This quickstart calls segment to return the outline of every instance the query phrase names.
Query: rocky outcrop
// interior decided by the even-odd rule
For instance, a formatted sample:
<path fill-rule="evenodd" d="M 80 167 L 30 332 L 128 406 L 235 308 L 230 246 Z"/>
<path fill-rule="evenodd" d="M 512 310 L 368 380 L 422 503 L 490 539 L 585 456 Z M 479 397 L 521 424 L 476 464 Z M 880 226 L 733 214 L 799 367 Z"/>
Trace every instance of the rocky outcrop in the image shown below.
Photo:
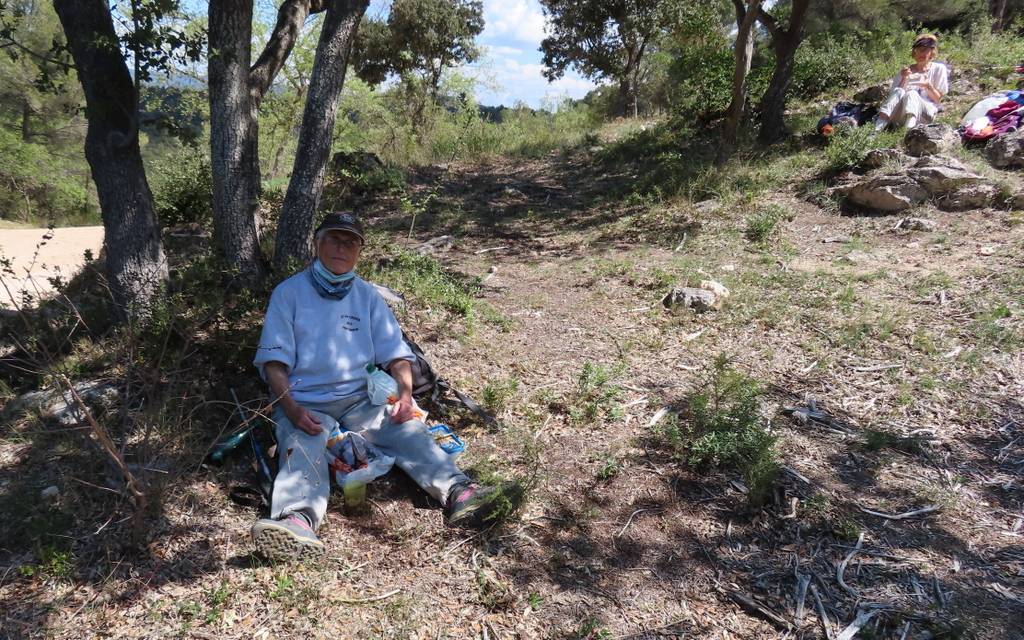
<path fill-rule="evenodd" d="M 987 143 L 984 149 L 984 154 L 992 166 L 999 168 L 1024 167 L 1024 131 L 1019 130 L 995 137 Z"/>
<path fill-rule="evenodd" d="M 909 155 L 919 157 L 948 153 L 960 145 L 960 138 L 953 128 L 945 124 L 930 124 L 916 126 L 908 131 L 904 138 L 904 146 Z"/>
<path fill-rule="evenodd" d="M 883 213 L 901 212 L 928 201 L 933 201 L 941 208 L 951 211 L 962 211 L 986 207 L 992 204 L 998 196 L 999 189 L 959 161 L 945 156 L 926 156 L 912 161 L 905 169 L 897 166 L 894 170 L 889 163 L 883 164 L 881 168 L 832 189 L 831 193 L 862 209 Z M 893 153 L 885 155 L 890 158 L 895 157 Z"/>

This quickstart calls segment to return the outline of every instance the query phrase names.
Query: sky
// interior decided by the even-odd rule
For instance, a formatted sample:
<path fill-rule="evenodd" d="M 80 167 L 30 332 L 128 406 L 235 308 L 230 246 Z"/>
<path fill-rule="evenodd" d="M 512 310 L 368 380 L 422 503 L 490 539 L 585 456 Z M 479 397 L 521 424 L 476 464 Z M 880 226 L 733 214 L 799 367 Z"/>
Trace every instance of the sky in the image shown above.
<path fill-rule="evenodd" d="M 535 109 L 566 96 L 576 99 L 581 98 L 594 87 L 594 83 L 569 70 L 562 78 L 550 84 L 542 75 L 540 44 L 544 36 L 544 16 L 537 0 L 483 0 L 485 27 L 478 40 L 485 52 L 482 59 L 459 71 L 478 79 L 477 98 L 482 105 L 496 106 L 500 105 L 511 106 L 519 100 Z M 369 9 L 370 16 L 387 16 L 387 0 L 373 0 Z"/>

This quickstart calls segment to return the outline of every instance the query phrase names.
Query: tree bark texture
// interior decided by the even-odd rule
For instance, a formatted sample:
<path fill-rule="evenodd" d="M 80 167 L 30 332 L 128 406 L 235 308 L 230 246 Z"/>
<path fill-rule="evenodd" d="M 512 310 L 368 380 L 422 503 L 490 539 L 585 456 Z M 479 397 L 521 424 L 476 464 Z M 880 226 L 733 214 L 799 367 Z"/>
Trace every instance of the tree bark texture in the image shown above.
<path fill-rule="evenodd" d="M 249 86 L 252 12 L 253 0 L 211 0 L 209 6 L 209 46 L 208 67 L 211 122 L 211 166 L 213 182 L 213 217 L 216 236 L 228 264 L 239 268 L 245 280 L 256 280 L 263 276 L 264 270 L 254 215 L 258 205 L 260 182 L 256 122 L 252 115 Z"/>
<path fill-rule="evenodd" d="M 989 13 L 993 20 L 991 31 L 994 33 L 1002 32 L 1006 26 L 1006 18 L 1007 0 L 989 0 L 988 4 L 989 8 Z"/>
<path fill-rule="evenodd" d="M 723 164 L 732 154 L 737 144 L 738 131 L 746 110 L 747 78 L 751 65 L 754 46 L 752 30 L 763 0 L 748 0 L 748 5 L 744 6 L 742 0 L 733 0 L 736 9 L 738 29 L 734 46 L 735 63 L 731 102 L 728 108 L 723 126 L 722 138 L 717 160 L 718 164 Z"/>
<path fill-rule="evenodd" d="M 65 34 L 85 96 L 88 127 L 85 143 L 85 153 L 97 191 L 103 220 L 107 275 L 120 321 L 147 317 L 168 276 L 168 266 L 162 247 L 160 229 L 140 153 L 134 97 L 134 85 L 121 51 L 106 0 L 55 0 L 54 5 Z"/>
<path fill-rule="evenodd" d="M 330 153 L 337 107 L 354 38 L 361 19 L 370 0 L 330 0 L 314 61 L 292 174 L 280 217 L 276 241 L 274 261 L 276 267 L 284 269 L 292 258 L 304 262 L 309 259 L 314 218 L 322 195 L 325 167 Z"/>
<path fill-rule="evenodd" d="M 280 6 L 276 23 L 266 46 L 250 69 L 253 0 L 211 0 L 209 6 L 209 94 L 211 113 L 211 166 L 213 177 L 213 200 L 215 229 L 222 251 L 228 262 L 239 269 L 247 282 L 259 279 L 265 274 L 264 259 L 260 247 L 256 218 L 261 190 L 261 175 L 258 144 L 258 116 L 260 103 L 293 49 L 308 15 L 324 10 L 324 0 L 287 0 Z"/>
<path fill-rule="evenodd" d="M 793 0 L 788 26 L 784 29 L 777 25 L 774 20 L 762 10 L 759 11 L 759 19 L 771 33 L 772 43 L 776 59 L 775 67 L 768 87 L 761 101 L 761 124 L 759 132 L 759 142 L 764 145 L 771 144 L 785 137 L 788 133 L 785 124 L 784 117 L 787 95 L 791 84 L 796 52 L 803 39 L 807 13 L 810 0 Z"/>

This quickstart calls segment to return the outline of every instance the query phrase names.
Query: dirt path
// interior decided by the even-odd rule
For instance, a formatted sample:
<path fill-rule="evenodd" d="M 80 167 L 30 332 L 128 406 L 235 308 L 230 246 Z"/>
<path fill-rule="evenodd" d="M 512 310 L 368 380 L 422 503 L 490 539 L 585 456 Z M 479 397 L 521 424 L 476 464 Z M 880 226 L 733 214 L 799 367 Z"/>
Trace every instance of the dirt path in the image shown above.
<path fill-rule="evenodd" d="M 37 297 L 52 292 L 53 288 L 49 280 L 57 276 L 66 281 L 71 279 L 85 263 L 84 252 L 91 251 L 94 256 L 98 256 L 103 243 L 104 232 L 102 226 L 56 228 L 51 231 L 43 228 L 9 229 L 0 229 L 0 257 L 10 261 L 9 267 L 13 274 L 4 269 L 0 276 L 20 304 L 24 293 Z M 11 306 L 10 297 L 6 291 L 0 290 L 0 306 Z"/>

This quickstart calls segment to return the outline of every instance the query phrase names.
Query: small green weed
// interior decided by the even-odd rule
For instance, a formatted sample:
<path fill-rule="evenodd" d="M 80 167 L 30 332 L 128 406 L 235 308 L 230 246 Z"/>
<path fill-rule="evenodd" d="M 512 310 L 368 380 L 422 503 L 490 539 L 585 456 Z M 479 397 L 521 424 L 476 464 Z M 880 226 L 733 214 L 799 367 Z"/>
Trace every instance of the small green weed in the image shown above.
<path fill-rule="evenodd" d="M 865 432 L 864 440 L 862 446 L 865 450 L 875 452 L 888 448 L 912 455 L 917 455 L 923 452 L 923 441 L 919 438 L 902 436 L 886 431 L 878 429 L 870 429 Z"/>
<path fill-rule="evenodd" d="M 273 599 L 282 599 L 289 595 L 295 588 L 295 581 L 291 576 L 284 574 L 275 576 L 275 588 L 270 592 L 269 597 Z"/>
<path fill-rule="evenodd" d="M 610 369 L 586 362 L 577 380 L 576 388 L 569 401 L 569 414 L 572 422 L 578 425 L 588 423 L 598 426 L 621 417 L 622 409 L 619 403 L 622 389 L 611 381 L 620 372 L 615 369 Z"/>
<path fill-rule="evenodd" d="M 35 564 L 23 565 L 17 569 L 22 576 L 30 577 L 35 576 L 63 581 L 70 579 L 74 570 L 74 559 L 70 551 L 63 551 L 51 545 L 44 545 L 39 548 L 39 562 Z"/>
<path fill-rule="evenodd" d="M 602 481 L 607 481 L 620 473 L 623 468 L 623 461 L 612 454 L 608 454 L 601 460 L 601 464 L 596 473 L 596 477 Z"/>
<path fill-rule="evenodd" d="M 209 608 L 205 617 L 206 624 L 214 624 L 220 621 L 224 611 L 225 605 L 230 595 L 230 589 L 227 581 L 222 581 L 218 588 L 212 591 L 207 598 Z"/>
<path fill-rule="evenodd" d="M 614 637 L 611 632 L 601 626 L 600 621 L 595 618 L 589 618 L 581 623 L 578 629 L 572 636 L 572 640 L 610 640 Z"/>
<path fill-rule="evenodd" d="M 776 233 L 779 222 L 790 218 L 789 213 L 782 206 L 771 204 L 760 208 L 748 219 L 745 231 L 746 238 L 752 242 L 763 244 L 767 243 Z"/>
<path fill-rule="evenodd" d="M 481 401 L 484 408 L 495 416 L 498 416 L 506 410 L 518 391 L 519 383 L 518 379 L 514 377 L 510 377 L 504 379 L 489 381 L 484 387 L 481 392 Z"/>
<path fill-rule="evenodd" d="M 539 593 L 535 592 L 531 592 L 528 597 L 527 601 L 530 608 L 534 611 L 538 611 L 543 603 L 543 597 Z"/>

